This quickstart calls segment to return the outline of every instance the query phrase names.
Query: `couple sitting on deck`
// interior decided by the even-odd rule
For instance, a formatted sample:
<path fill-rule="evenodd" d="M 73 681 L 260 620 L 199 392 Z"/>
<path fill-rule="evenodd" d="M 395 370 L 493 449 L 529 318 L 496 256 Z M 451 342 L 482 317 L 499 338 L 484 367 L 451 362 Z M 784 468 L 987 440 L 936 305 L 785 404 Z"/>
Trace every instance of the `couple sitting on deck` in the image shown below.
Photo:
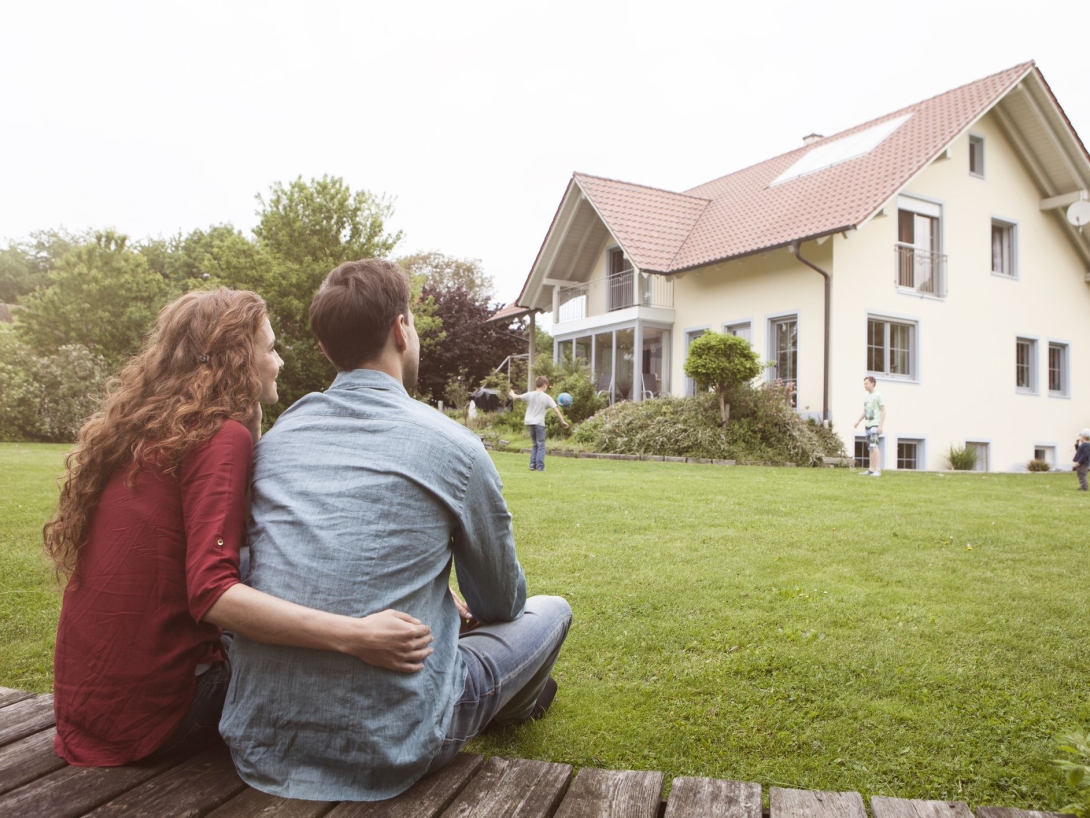
<path fill-rule="evenodd" d="M 46 548 L 68 579 L 55 652 L 56 751 L 75 766 L 111 766 L 211 743 L 221 731 L 242 777 L 257 789 L 290 797 L 326 800 L 377 800 L 392 797 L 452 760 L 465 742 L 490 724 L 503 726 L 543 715 L 557 687 L 550 674 L 570 624 L 572 611 L 561 597 L 527 597 L 499 476 L 476 435 L 407 395 L 418 375 L 419 342 L 409 307 L 410 279 L 391 262 L 367 260 L 343 264 L 331 272 L 310 305 L 311 327 L 339 374 L 326 392 L 307 395 L 285 411 L 260 443 L 260 402 L 276 402 L 280 361 L 263 301 L 254 294 L 223 289 L 190 293 L 164 308 L 143 352 L 127 365 L 100 411 L 85 424 L 71 456 L 58 510 L 45 528 Z M 248 584 L 240 583 L 239 564 L 248 516 L 251 569 Z M 448 587 L 453 560 L 464 604 Z"/>

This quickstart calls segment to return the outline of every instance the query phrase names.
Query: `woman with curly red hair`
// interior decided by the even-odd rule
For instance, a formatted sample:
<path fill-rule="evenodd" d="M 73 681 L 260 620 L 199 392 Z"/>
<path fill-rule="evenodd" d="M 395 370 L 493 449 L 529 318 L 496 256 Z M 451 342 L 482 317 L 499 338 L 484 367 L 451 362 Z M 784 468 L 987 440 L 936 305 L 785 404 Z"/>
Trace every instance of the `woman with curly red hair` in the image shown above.
<path fill-rule="evenodd" d="M 55 651 L 56 752 L 74 766 L 114 766 L 180 748 L 196 748 L 214 740 L 230 673 L 223 629 L 270 643 L 345 652 L 374 665 L 404 672 L 418 671 L 430 651 L 431 629 L 406 614 L 389 610 L 359 619 L 325 613 L 270 597 L 239 582 L 239 553 L 244 543 L 253 446 L 260 434 L 261 404 L 277 401 L 276 377 L 282 364 L 263 300 L 254 293 L 224 289 L 191 292 L 165 307 L 142 352 L 127 364 L 112 384 L 101 410 L 87 421 L 66 461 L 67 473 L 57 510 L 44 529 L 45 546 L 61 577 L 67 577 Z"/>

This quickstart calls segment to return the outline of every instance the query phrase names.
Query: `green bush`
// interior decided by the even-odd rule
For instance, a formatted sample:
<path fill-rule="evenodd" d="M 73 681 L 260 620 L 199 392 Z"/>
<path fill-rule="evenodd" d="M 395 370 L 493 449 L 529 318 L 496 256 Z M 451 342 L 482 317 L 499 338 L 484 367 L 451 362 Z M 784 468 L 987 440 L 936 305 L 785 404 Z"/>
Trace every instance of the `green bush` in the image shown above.
<path fill-rule="evenodd" d="M 947 459 L 951 469 L 961 471 L 970 471 L 974 469 L 977 461 L 975 449 L 967 446 L 959 448 L 951 445 L 947 454 Z"/>
<path fill-rule="evenodd" d="M 791 462 L 801 465 L 820 465 L 824 456 L 844 457 L 843 445 L 837 435 L 815 422 L 801 419 L 790 405 L 789 395 L 785 389 L 775 384 L 764 384 L 756 388 L 743 384 L 730 392 L 731 422 L 725 432 L 722 427 L 719 401 L 716 395 L 708 393 L 689 398 L 666 397 L 640 402 L 622 402 L 603 410 L 582 424 L 572 439 L 590 449 L 605 452 L 784 463 Z"/>
<path fill-rule="evenodd" d="M 71 442 L 88 416 L 94 412 L 104 394 L 109 369 L 104 358 L 77 344 L 66 345 L 49 354 L 37 354 L 9 332 L 0 332 L 0 440 L 16 441 Z"/>
<path fill-rule="evenodd" d="M 1053 762 L 1064 773 L 1069 785 L 1077 788 L 1080 797 L 1074 802 L 1061 807 L 1061 812 L 1073 814 L 1079 818 L 1090 816 L 1090 746 L 1090 735 L 1083 733 L 1073 732 L 1056 737 L 1054 743 L 1056 748 L 1068 757 L 1057 759 Z"/>
<path fill-rule="evenodd" d="M 563 428 L 555 413 L 550 411 L 546 416 L 546 432 L 548 437 L 570 436 L 575 426 L 594 415 L 607 405 L 607 401 L 599 396 L 589 375 L 584 372 L 576 372 L 562 377 L 550 386 L 550 392 L 555 399 L 560 393 L 566 392 L 572 396 L 572 405 L 568 407 L 561 407 L 561 411 L 570 425 L 568 429 Z"/>
<path fill-rule="evenodd" d="M 1031 472 L 1048 472 L 1051 468 L 1050 464 L 1045 460 L 1039 459 L 1031 459 L 1028 463 L 1028 470 Z"/>

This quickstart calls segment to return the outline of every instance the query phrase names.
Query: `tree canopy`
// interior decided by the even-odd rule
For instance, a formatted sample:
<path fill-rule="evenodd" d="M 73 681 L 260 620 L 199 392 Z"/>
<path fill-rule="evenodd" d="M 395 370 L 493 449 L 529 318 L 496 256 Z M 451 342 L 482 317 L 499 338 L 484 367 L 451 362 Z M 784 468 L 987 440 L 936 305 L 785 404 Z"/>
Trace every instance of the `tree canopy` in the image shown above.
<path fill-rule="evenodd" d="M 707 332 L 691 343 L 684 369 L 685 373 L 696 382 L 701 390 L 713 389 L 718 396 L 723 427 L 729 424 L 730 405 L 728 398 L 731 390 L 740 385 L 748 383 L 763 370 L 757 354 L 747 340 L 734 335 L 714 332 Z"/>

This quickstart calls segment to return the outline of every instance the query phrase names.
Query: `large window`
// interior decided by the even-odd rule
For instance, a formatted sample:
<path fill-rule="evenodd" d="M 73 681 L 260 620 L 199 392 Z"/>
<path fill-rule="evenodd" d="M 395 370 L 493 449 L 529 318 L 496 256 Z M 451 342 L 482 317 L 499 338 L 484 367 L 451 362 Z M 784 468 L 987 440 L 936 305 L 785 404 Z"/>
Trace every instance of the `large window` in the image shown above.
<path fill-rule="evenodd" d="M 786 383 L 797 384 L 798 360 L 798 326 L 797 315 L 770 320 L 770 356 L 773 363 L 771 370 L 772 376 Z"/>
<path fill-rule="evenodd" d="M 984 177 L 984 141 L 983 137 L 970 135 L 969 140 L 969 171 L 971 175 L 979 177 Z"/>
<path fill-rule="evenodd" d="M 1013 224 L 993 219 L 991 229 L 991 241 L 992 273 L 1013 277 L 1017 276 L 1016 239 L 1016 228 Z"/>
<path fill-rule="evenodd" d="M 898 287 L 911 290 L 917 294 L 944 297 L 946 293 L 945 276 L 945 256 L 942 252 L 942 236 L 941 207 L 933 203 L 902 196 L 898 200 L 898 240 L 895 247 Z"/>
<path fill-rule="evenodd" d="M 1048 353 L 1048 367 L 1049 395 L 1056 397 L 1066 397 L 1068 393 L 1068 348 L 1066 344 L 1050 342 Z"/>
<path fill-rule="evenodd" d="M 1037 393 L 1036 350 L 1036 340 L 1023 338 L 1016 338 L 1016 359 L 1015 364 L 1016 388 L 1019 393 L 1032 394 Z"/>
<path fill-rule="evenodd" d="M 897 469 L 916 470 L 923 468 L 923 441 L 916 439 L 909 439 L 899 438 L 897 446 Z"/>
<path fill-rule="evenodd" d="M 867 325 L 867 371 L 875 375 L 906 379 L 917 379 L 916 351 L 916 335 L 917 325 L 913 322 L 898 321 L 879 317 L 869 317 Z"/>

